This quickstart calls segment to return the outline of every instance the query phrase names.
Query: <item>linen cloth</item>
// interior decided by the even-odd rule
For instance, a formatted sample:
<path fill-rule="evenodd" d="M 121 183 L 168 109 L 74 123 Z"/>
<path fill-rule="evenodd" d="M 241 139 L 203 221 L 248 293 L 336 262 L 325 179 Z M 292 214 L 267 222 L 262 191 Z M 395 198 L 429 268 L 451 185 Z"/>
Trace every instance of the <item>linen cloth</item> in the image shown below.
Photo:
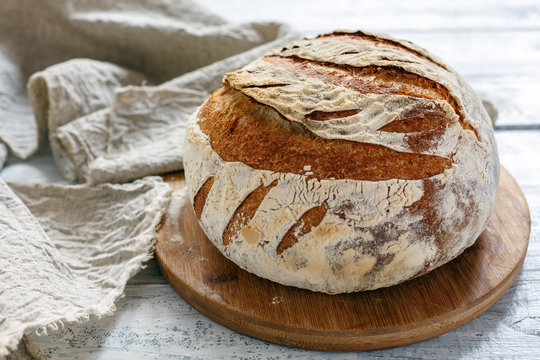
<path fill-rule="evenodd" d="M 13 158 L 46 159 L 40 155 L 30 158 L 41 147 L 50 145 L 59 169 L 67 180 L 86 183 L 78 185 L 27 184 L 42 179 L 25 169 L 14 180 L 25 184 L 5 184 L 0 178 L 0 358 L 15 349 L 23 334 L 35 331 L 43 333 L 67 323 L 84 321 L 90 316 L 102 316 L 114 311 L 114 301 L 121 295 L 127 281 L 151 255 L 157 227 L 169 201 L 170 189 L 159 177 L 148 176 L 181 169 L 184 121 L 220 83 L 224 73 L 245 65 L 271 48 L 279 46 L 297 37 L 296 33 L 285 25 L 270 23 L 231 24 L 189 0 L 22 0 L 0 2 L 0 169 L 9 151 L 8 166 L 0 175 L 18 173 L 10 169 L 22 164 Z"/>
<path fill-rule="evenodd" d="M 64 324 L 88 320 L 90 315 L 103 316 L 114 310 L 114 302 L 122 293 L 126 283 L 141 267 L 142 262 L 149 258 L 156 235 L 156 228 L 169 201 L 170 187 L 158 177 L 147 177 L 128 184 L 118 185 L 108 184 L 92 187 L 85 185 L 66 186 L 50 184 L 37 186 L 12 184 L 10 189 L 0 178 L 0 270 L 0 356 L 7 355 L 9 349 L 14 350 L 25 332 L 36 329 L 43 334 Z"/>

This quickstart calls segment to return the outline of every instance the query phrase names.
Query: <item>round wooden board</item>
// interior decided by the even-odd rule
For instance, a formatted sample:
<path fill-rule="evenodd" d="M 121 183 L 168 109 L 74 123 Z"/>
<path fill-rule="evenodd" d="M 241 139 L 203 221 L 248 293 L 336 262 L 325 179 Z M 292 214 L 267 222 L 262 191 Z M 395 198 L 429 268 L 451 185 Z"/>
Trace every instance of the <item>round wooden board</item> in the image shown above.
<path fill-rule="evenodd" d="M 530 235 L 530 217 L 527 203 L 517 183 L 505 169 L 501 169 L 501 176 L 493 215 L 487 227 L 473 246 L 453 261 L 425 275 L 399 285 L 378 290 L 337 295 L 328 295 L 281 285 L 258 277 L 243 270 L 223 256 L 209 241 L 198 224 L 191 203 L 185 203 L 180 220 L 164 218 L 155 251 L 162 273 L 174 289 L 189 303 L 206 316 L 227 327 L 244 334 L 278 344 L 309 349 L 335 351 L 364 351 L 406 345 L 441 335 L 470 321 L 484 312 L 498 300 L 510 286 L 518 274 L 524 259 Z M 177 190 L 185 185 L 182 172 L 164 177 Z M 183 236 L 183 242 L 174 241 L 173 237 L 179 230 Z"/>

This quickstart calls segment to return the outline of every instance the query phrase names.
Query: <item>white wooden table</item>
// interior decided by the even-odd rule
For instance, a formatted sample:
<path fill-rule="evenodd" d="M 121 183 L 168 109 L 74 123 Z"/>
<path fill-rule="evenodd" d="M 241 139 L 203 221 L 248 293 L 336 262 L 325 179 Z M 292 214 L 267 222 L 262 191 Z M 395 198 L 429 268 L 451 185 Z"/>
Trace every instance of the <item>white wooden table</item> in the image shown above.
<path fill-rule="evenodd" d="M 507 293 L 488 311 L 465 326 L 434 339 L 405 347 L 365 353 L 328 353 L 299 350 L 271 344 L 235 333 L 202 316 L 175 293 L 162 276 L 154 260 L 127 284 L 124 297 L 118 301 L 116 314 L 102 319 L 93 319 L 88 323 L 70 327 L 49 336 L 27 338 L 26 343 L 29 352 L 50 358 L 67 359 L 172 359 L 193 358 L 210 359 L 228 357 L 251 359 L 267 358 L 332 359 L 364 358 L 369 359 L 393 358 L 436 359 L 468 358 L 489 359 L 540 359 L 540 1 L 447 1 L 438 5 L 432 1 L 411 2 L 398 0 L 361 2 L 351 0 L 293 1 L 203 0 L 204 5 L 233 22 L 269 20 L 278 20 L 290 23 L 307 36 L 340 28 L 358 28 L 385 32 L 414 41 L 441 57 L 468 79 L 481 96 L 492 101 L 499 110 L 496 134 L 502 164 L 511 172 L 523 189 L 531 209 L 532 225 L 529 249 L 520 275 Z M 31 161 L 40 162 L 39 156 Z"/>

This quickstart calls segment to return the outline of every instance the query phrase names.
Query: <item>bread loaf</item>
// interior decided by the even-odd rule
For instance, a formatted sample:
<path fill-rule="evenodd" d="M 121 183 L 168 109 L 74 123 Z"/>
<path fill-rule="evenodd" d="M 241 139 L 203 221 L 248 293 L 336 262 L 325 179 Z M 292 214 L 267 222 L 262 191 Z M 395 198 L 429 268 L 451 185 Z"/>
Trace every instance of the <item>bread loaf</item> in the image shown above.
<path fill-rule="evenodd" d="M 390 286 L 421 275 L 450 261 L 472 245 L 484 228 L 492 212 L 499 171 L 498 157 L 490 120 L 478 97 L 462 77 L 436 57 L 412 43 L 362 31 L 336 31 L 316 38 L 296 41 L 257 60 L 242 69 L 225 75 L 223 84 L 189 120 L 185 144 L 184 163 L 189 195 L 196 215 L 205 234 L 224 255 L 243 268 L 262 277 L 287 285 L 328 293 L 352 292 Z"/>

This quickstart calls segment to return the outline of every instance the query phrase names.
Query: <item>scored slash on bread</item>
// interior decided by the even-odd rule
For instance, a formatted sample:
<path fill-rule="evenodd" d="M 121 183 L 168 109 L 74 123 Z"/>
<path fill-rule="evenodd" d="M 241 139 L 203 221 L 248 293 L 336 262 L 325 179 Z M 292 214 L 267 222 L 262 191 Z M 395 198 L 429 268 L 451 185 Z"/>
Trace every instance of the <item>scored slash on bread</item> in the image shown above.
<path fill-rule="evenodd" d="M 184 164 L 189 192 L 199 222 L 210 240 L 229 258 L 248 271 L 284 284 L 330 293 L 349 292 L 389 286 L 423 274 L 451 260 L 472 244 L 485 226 L 493 208 L 499 165 L 490 121 L 478 97 L 460 76 L 438 59 L 415 45 L 378 34 L 339 31 L 312 39 L 296 41 L 226 76 L 222 88 L 216 90 L 188 123 Z"/>

